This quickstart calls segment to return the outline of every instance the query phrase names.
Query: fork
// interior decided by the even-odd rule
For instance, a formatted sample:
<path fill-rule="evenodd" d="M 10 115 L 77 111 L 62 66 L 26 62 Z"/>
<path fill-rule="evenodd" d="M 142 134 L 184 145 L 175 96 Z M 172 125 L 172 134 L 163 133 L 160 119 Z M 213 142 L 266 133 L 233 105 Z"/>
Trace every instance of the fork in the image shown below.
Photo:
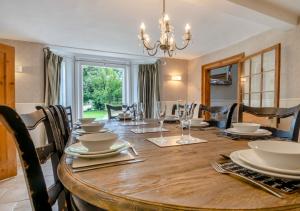
<path fill-rule="evenodd" d="M 257 186 L 266 191 L 279 198 L 283 198 L 283 196 L 277 192 L 271 189 L 256 181 L 244 176 L 231 171 L 229 171 L 223 168 L 219 163 L 213 162 L 211 164 L 214 169 L 218 172 L 222 174 L 226 174 L 235 176 L 245 180 Z"/>

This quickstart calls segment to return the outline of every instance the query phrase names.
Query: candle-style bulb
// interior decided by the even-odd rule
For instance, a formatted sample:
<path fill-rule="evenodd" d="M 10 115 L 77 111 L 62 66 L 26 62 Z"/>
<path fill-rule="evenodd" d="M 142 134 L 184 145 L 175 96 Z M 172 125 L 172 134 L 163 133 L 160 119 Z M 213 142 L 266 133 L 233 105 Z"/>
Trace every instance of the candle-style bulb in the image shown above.
<path fill-rule="evenodd" d="M 144 22 L 142 22 L 140 28 L 142 31 L 145 31 L 146 26 L 145 26 Z"/>
<path fill-rule="evenodd" d="M 190 32 L 191 27 L 190 26 L 189 24 L 186 24 L 185 29 L 186 32 Z"/>

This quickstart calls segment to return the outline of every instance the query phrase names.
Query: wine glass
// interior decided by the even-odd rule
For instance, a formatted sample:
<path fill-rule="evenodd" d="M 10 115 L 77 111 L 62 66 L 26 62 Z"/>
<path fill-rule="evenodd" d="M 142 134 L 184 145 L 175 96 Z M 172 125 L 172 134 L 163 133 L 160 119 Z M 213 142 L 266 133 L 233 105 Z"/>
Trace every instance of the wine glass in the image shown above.
<path fill-rule="evenodd" d="M 142 103 L 139 103 L 141 114 L 141 118 L 143 125 L 145 123 L 146 113 L 145 104 L 141 102 Z"/>
<path fill-rule="evenodd" d="M 166 115 L 166 105 L 160 101 L 156 103 L 156 117 L 158 120 L 160 124 L 160 141 L 162 142 L 166 140 L 163 138 L 163 134 L 162 129 L 163 131 L 163 125 Z"/>
<path fill-rule="evenodd" d="M 188 115 L 187 110 L 187 105 L 182 106 L 181 104 L 180 106 L 180 102 L 182 101 L 178 101 L 177 104 L 176 115 L 180 122 L 181 130 L 181 139 L 177 142 L 181 144 L 186 144 L 187 140 L 184 137 L 183 130 L 184 126 L 188 123 L 187 118 Z"/>
<path fill-rule="evenodd" d="M 123 118 L 124 123 L 125 125 L 126 114 L 128 109 L 129 108 L 125 105 L 122 106 Z"/>
<path fill-rule="evenodd" d="M 186 111 L 187 115 L 188 131 L 188 141 L 193 141 L 194 139 L 191 135 L 191 123 L 193 118 L 194 112 L 191 104 L 191 107 L 189 106 L 188 105 Z"/>

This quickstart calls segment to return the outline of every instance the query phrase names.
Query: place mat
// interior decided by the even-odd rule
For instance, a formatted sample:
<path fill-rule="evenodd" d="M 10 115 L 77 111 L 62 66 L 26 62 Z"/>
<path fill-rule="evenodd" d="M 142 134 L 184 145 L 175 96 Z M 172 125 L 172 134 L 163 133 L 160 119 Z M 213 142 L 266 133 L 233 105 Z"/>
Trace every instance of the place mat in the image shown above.
<path fill-rule="evenodd" d="M 121 123 L 122 126 L 133 126 L 146 125 L 150 123 L 142 122 L 134 122 L 133 121 L 129 122 Z"/>
<path fill-rule="evenodd" d="M 160 137 L 156 138 L 151 138 L 145 139 L 151 142 L 160 147 L 168 147 L 173 146 L 186 145 L 190 144 L 205 143 L 208 141 L 206 140 L 193 137 L 192 136 L 193 140 L 188 143 L 184 144 L 177 143 L 181 138 L 181 136 L 166 136 L 168 137 L 164 137 L 165 142 L 164 140 L 163 143 L 160 139 Z"/>
<path fill-rule="evenodd" d="M 115 156 L 102 158 L 93 159 L 77 158 L 73 160 L 72 167 L 73 169 L 85 167 L 100 165 L 105 164 L 116 162 L 131 160 L 135 159 L 135 158 L 130 152 L 126 151 L 125 151 Z"/>
<path fill-rule="evenodd" d="M 300 180 L 284 179 L 269 176 L 250 170 L 240 166 L 234 163 L 230 160 L 225 162 L 220 163 L 224 169 L 238 174 L 244 176 L 269 187 L 277 190 L 284 193 L 293 193 L 299 190 L 300 188 Z"/>
<path fill-rule="evenodd" d="M 156 128 L 143 128 L 131 129 L 131 132 L 138 134 L 148 133 L 159 132 L 160 132 L 160 128 L 158 127 L 154 127 Z M 162 128 L 162 131 L 165 132 L 169 131 L 168 129 Z"/>

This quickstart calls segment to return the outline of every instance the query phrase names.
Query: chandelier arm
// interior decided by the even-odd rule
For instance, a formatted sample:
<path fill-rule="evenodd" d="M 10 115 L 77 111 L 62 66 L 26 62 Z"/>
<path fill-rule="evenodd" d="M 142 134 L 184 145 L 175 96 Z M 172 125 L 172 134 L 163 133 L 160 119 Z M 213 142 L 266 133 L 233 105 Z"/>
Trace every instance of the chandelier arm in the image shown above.
<path fill-rule="evenodd" d="M 174 52 L 175 51 L 169 50 L 167 50 L 169 57 L 172 57 Z"/>
<path fill-rule="evenodd" d="M 149 56 L 153 56 L 156 55 L 156 54 L 158 50 L 159 45 L 160 47 L 160 41 L 156 41 L 156 43 L 155 43 L 153 48 L 150 50 L 151 49 L 148 50 L 147 48 L 147 52 Z M 152 51 L 154 52 L 151 52 Z"/>
<path fill-rule="evenodd" d="M 150 44 L 150 43 L 145 40 L 143 40 L 143 44 L 147 51 L 148 50 L 153 50 L 156 48 L 156 44 L 155 42 L 152 48 Z"/>
<path fill-rule="evenodd" d="M 175 44 L 175 48 L 178 50 L 183 50 L 184 49 L 189 45 L 190 41 L 191 40 L 187 40 L 184 45 L 183 47 L 178 47 L 176 43 Z"/>

